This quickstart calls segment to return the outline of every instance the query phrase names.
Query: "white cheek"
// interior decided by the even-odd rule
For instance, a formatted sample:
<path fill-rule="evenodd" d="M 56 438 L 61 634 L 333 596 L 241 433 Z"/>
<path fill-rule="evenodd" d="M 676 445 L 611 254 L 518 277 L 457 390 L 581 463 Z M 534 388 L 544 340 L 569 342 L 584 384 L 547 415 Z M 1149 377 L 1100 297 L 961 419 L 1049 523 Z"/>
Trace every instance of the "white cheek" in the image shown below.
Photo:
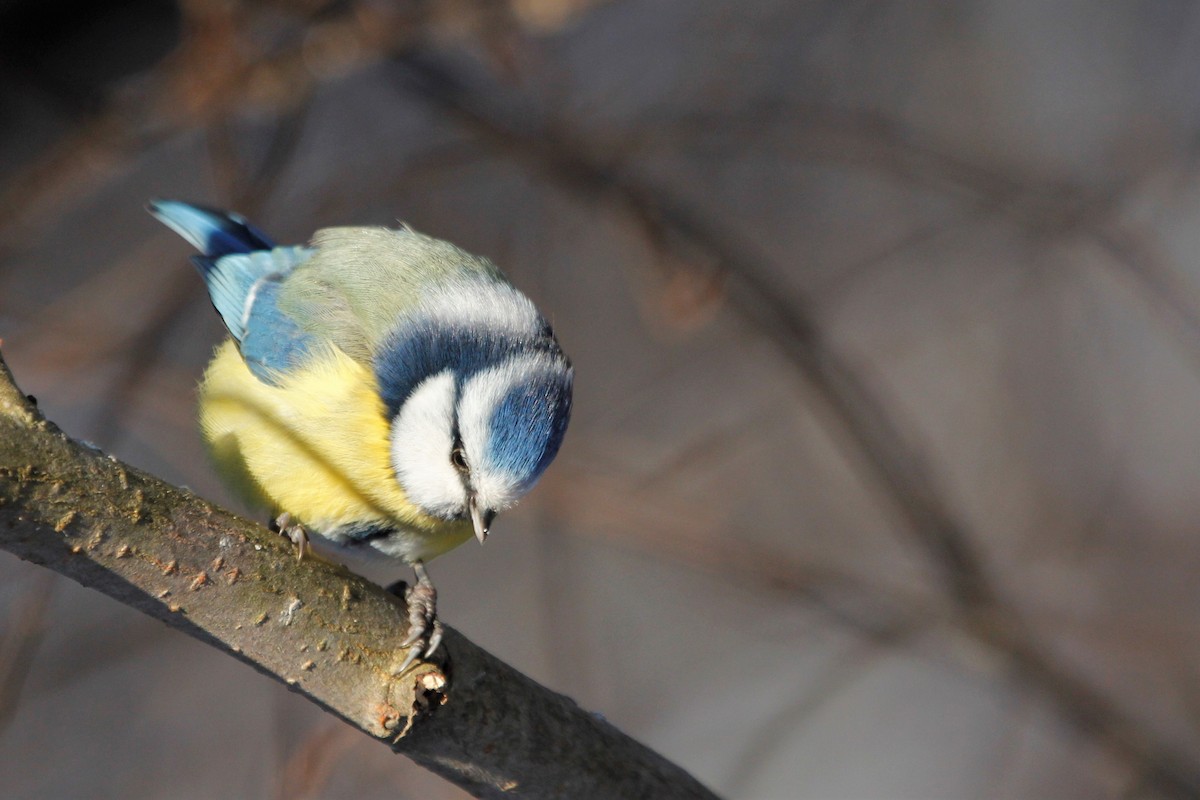
<path fill-rule="evenodd" d="M 453 444 L 452 436 L 455 392 L 454 380 L 450 372 L 443 372 L 422 382 L 405 402 L 393 422 L 391 435 L 392 461 L 398 480 L 412 502 L 433 515 L 447 518 L 465 513 L 466 495 L 462 481 L 449 459 Z"/>

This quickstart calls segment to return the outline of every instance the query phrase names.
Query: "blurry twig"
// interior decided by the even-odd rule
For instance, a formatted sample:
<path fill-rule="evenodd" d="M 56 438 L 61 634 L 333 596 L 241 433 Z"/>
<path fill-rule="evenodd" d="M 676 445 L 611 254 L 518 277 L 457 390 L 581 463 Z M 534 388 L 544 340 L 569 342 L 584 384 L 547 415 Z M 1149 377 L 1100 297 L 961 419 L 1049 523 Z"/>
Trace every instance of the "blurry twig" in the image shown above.
<path fill-rule="evenodd" d="M 537 605 L 545 643 L 543 649 L 556 684 L 571 687 L 571 691 L 586 694 L 595 687 L 596 660 L 587 650 L 592 639 L 588 608 L 581 602 L 575 589 L 587 570 L 587 561 L 578 557 L 578 548 L 560 534 L 562 527 L 558 523 L 568 519 L 545 513 L 543 509 L 535 506 L 532 531 L 536 541 L 533 560 L 541 601 Z"/>
<path fill-rule="evenodd" d="M 320 724 L 304 739 L 287 760 L 280 772 L 274 796 L 280 800 L 301 800 L 320 796 L 338 762 L 348 753 L 359 739 L 350 728 L 337 722 Z"/>
<path fill-rule="evenodd" d="M 556 515 L 572 520 L 575 528 L 619 546 L 666 558 L 764 589 L 802 600 L 859 636 L 878 641 L 893 641 L 897 630 L 910 630 L 919 619 L 932 624 L 953 621 L 928 598 L 899 588 L 869 582 L 834 566 L 801 561 L 785 552 L 736 537 L 712 535 L 699 529 L 695 521 L 717 516 L 686 501 L 683 508 L 673 508 L 669 491 L 660 491 L 651 502 L 637 502 L 638 493 L 623 480 L 612 481 L 592 472 L 574 471 L 562 464 L 553 477 L 548 476 L 542 494 Z"/>
<path fill-rule="evenodd" d="M 728 459 L 731 453 L 738 453 L 738 444 L 745 441 L 755 432 L 761 429 L 763 417 L 770 413 L 770 409 L 758 409 L 729 424 L 718 428 L 679 448 L 662 462 L 653 466 L 652 473 L 644 478 L 636 490 L 639 495 L 650 496 L 662 489 L 664 485 L 679 481 L 686 481 L 689 475 L 700 469 L 713 466 Z"/>
<path fill-rule="evenodd" d="M 404 205 L 404 199 L 409 195 L 418 195 L 425 187 L 423 182 L 435 176 L 443 176 L 448 171 L 486 161 L 486 153 L 481 152 L 474 142 L 434 143 L 404 162 L 397 171 L 397 176 L 384 191 L 390 208 Z M 314 215 L 326 219 L 347 219 L 357 217 L 365 203 L 361 192 L 351 190 L 342 192 L 339 184 L 335 183 L 323 189 Z M 398 222 L 408 222 L 407 218 L 400 216 Z"/>
<path fill-rule="evenodd" d="M 796 730 L 845 690 L 878 664 L 881 658 L 893 652 L 889 645 L 900 644 L 902 639 L 910 638 L 921 630 L 919 625 L 910 629 L 897 629 L 888 640 L 857 642 L 819 673 L 792 701 L 783 703 L 740 747 L 740 754 L 734 763 L 727 783 L 731 796 L 746 796 L 754 778 L 765 770 L 771 759 L 781 755 L 789 743 L 789 736 L 797 736 Z"/>
<path fill-rule="evenodd" d="M 997 749 L 995 764 L 980 792 L 980 797 L 990 800 L 1004 800 L 1012 795 L 1013 779 L 1032 720 L 1034 706 L 1026 696 L 1018 695 L 1016 699 L 1017 707 L 1010 712 L 1007 728 Z"/>
<path fill-rule="evenodd" d="M 744 145 L 751 138 L 757 147 L 767 143 L 811 159 L 867 168 L 971 201 L 971 216 L 983 212 L 1002 215 L 1034 237 L 1078 235 L 1090 238 L 1112 257 L 1107 266 L 1131 279 L 1133 287 L 1165 317 L 1200 369 L 1200 294 L 1178 270 L 1172 270 L 1147 236 L 1121 221 L 1119 211 L 1133 187 L 1155 173 L 1181 170 L 1178 155 L 1170 150 L 1142 149 L 1138 152 L 1148 160 L 1134 177 L 1097 187 L 1046 181 L 981 164 L 925 142 L 922 134 L 879 113 L 816 104 L 801 105 L 772 102 L 731 112 L 713 111 L 651 122 L 635 142 L 636 152 L 662 147 L 717 148 L 719 152 Z M 1194 146 L 1182 169 L 1194 172 L 1200 163 Z"/>
<path fill-rule="evenodd" d="M 256 214 L 266 203 L 297 150 L 311 106 L 313 86 L 304 86 L 302 96 L 294 101 L 291 107 L 285 110 L 276 121 L 269 137 L 265 153 L 257 159 L 257 163 L 249 163 L 239 155 L 236 143 L 237 132 L 229 119 L 217 120 L 207 128 L 210 159 L 215 179 L 223 197 L 231 207 L 248 216 Z"/>
<path fill-rule="evenodd" d="M 9 624 L 0 639 L 0 732 L 10 723 L 15 713 L 20 695 L 36 652 L 42 641 L 46 628 L 45 622 L 57 578 L 47 572 L 33 576 L 24 597 L 12 606 Z"/>
<path fill-rule="evenodd" d="M 159 297 L 152 315 L 144 326 L 121 349 L 119 354 L 121 365 L 118 374 L 112 379 L 102 399 L 98 402 L 96 416 L 90 428 L 92 437 L 110 447 L 114 445 L 120 419 L 132 411 L 140 389 L 153 372 L 163 348 L 170 335 L 185 316 L 184 312 L 201 298 L 196 286 L 197 281 L 191 270 L 179 269 L 179 278 L 173 279 L 169 291 Z"/>

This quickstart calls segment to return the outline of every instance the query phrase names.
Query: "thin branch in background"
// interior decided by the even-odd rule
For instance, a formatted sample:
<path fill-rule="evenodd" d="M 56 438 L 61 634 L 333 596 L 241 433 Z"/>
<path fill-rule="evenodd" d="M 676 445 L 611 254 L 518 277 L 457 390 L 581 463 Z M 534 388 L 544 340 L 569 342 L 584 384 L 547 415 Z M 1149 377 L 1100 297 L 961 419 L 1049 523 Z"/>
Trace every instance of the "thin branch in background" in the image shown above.
<path fill-rule="evenodd" d="M 1200 294 L 1177 268 L 1172 268 L 1149 236 L 1120 221 L 1120 208 L 1138 183 L 1146 183 L 1156 173 L 1198 169 L 1200 149 L 1193 146 L 1180 155 L 1166 150 L 1142 168 L 1138 175 L 1097 191 L 1065 185 L 1047 185 L 1012 177 L 931 146 L 917 144 L 918 136 L 893 123 L 870 126 L 880 147 L 893 152 L 889 162 L 897 165 L 895 173 L 923 183 L 933 174 L 953 188 L 975 194 L 982 208 L 1002 214 L 1034 236 L 1080 234 L 1096 242 L 1111 257 L 1106 265 L 1129 278 L 1145 300 L 1159 313 L 1153 318 L 1168 322 L 1167 326 L 1185 348 L 1196 368 L 1200 370 Z"/>
<path fill-rule="evenodd" d="M 835 276 L 824 282 L 814 291 L 825 300 L 836 302 L 837 298 L 846 296 L 854 285 L 859 283 L 879 267 L 919 247 L 925 246 L 942 237 L 972 224 L 980 219 L 985 212 L 981 205 L 975 205 L 924 225 L 919 226 L 905 233 L 876 252 L 839 268 Z"/>
<path fill-rule="evenodd" d="M 1097 484 L 1094 503 L 1086 510 L 1076 530 L 1066 543 L 1072 556 L 1079 562 L 1095 554 L 1098 543 L 1112 530 L 1107 523 L 1111 520 L 1120 518 L 1119 513 L 1125 500 L 1123 492 L 1128 477 L 1126 467 L 1129 462 L 1125 455 L 1133 445 L 1127 441 L 1122 441 L 1107 473 Z"/>
<path fill-rule="evenodd" d="M 332 774 L 339 763 L 360 739 L 351 728 L 336 721 L 322 721 L 295 748 L 280 771 L 274 797 L 278 800 L 305 800 L 322 796 Z"/>
<path fill-rule="evenodd" d="M 297 99 L 274 120 L 265 151 L 255 162 L 249 163 L 238 154 L 238 149 L 234 140 L 238 135 L 236 128 L 228 119 L 217 120 L 206 129 L 210 163 L 217 186 L 221 188 L 221 196 L 227 199 L 231 207 L 246 215 L 254 215 L 261 211 L 277 187 L 299 147 L 312 106 L 313 86 L 305 86 L 303 96 Z"/>
<path fill-rule="evenodd" d="M 1014 797 L 1013 792 L 1014 778 L 1031 725 L 1036 708 L 1027 693 L 1019 692 L 1014 694 L 1015 707 L 1008 714 L 1003 738 L 996 749 L 993 764 L 986 774 L 986 778 L 982 783 L 978 796 L 987 800 L 1007 800 Z"/>
<path fill-rule="evenodd" d="M 24 698 L 31 703 L 35 698 L 52 697 L 61 692 L 68 692 L 84 683 L 89 679 L 108 670 L 119 669 L 120 664 L 143 657 L 153 658 L 156 651 L 169 641 L 173 633 L 165 625 L 131 625 L 122 629 L 121 637 L 99 636 L 89 643 L 86 658 L 77 659 L 69 663 L 59 663 L 39 665 L 39 679 L 35 687 L 26 687 Z"/>
<path fill-rule="evenodd" d="M 446 172 L 468 167 L 473 167 L 490 159 L 491 155 L 471 140 L 449 142 L 429 147 L 410 158 L 404 163 L 400 174 L 387 195 L 392 196 L 416 192 L 425 181 L 443 177 Z"/>
<path fill-rule="evenodd" d="M 825 707 L 877 665 L 881 659 L 893 653 L 896 646 L 918 634 L 923 627 L 919 624 L 911 628 L 899 628 L 891 632 L 887 638 L 876 640 L 860 640 L 852 645 L 804 686 L 802 691 L 791 701 L 783 700 L 777 710 L 760 724 L 741 746 L 726 783 L 730 796 L 748 796 L 756 776 L 763 773 L 772 760 L 786 753 L 787 747 L 800 729 Z"/>
<path fill-rule="evenodd" d="M 953 624 L 955 619 L 934 605 L 932 599 L 899 587 L 875 583 L 835 566 L 804 561 L 784 551 L 731 535 L 722 512 L 698 506 L 693 498 L 676 499 L 688 483 L 680 480 L 657 480 L 656 475 L 630 477 L 629 469 L 619 466 L 604 468 L 605 454 L 577 441 L 575 459 L 560 466 L 561 475 L 549 476 L 541 491 L 544 504 L 564 521 L 560 527 L 621 547 L 718 575 L 721 579 L 753 589 L 788 596 L 860 636 L 884 642 L 898 630 L 911 628 L 919 618 L 934 624 Z M 671 471 L 724 455 L 711 436 L 701 438 L 672 457 Z M 719 431 L 716 440 L 734 439 L 736 434 L 727 430 Z M 646 489 L 646 481 L 658 482 L 653 492 Z M 696 520 L 715 520 L 710 526 L 698 525 Z"/>
<path fill-rule="evenodd" d="M 1151 790 L 1139 776 L 1133 776 L 1128 783 L 1120 792 L 1117 796 L 1118 800 L 1154 800 Z"/>
<path fill-rule="evenodd" d="M 681 484 L 691 481 L 693 473 L 702 469 L 714 469 L 732 459 L 746 456 L 745 442 L 752 439 L 752 434 L 762 430 L 763 418 L 772 413 L 772 409 L 764 408 L 749 411 L 730 424 L 716 428 L 678 448 L 665 459 L 657 463 L 635 491 L 645 496 L 652 496 L 673 484 Z"/>
<path fill-rule="evenodd" d="M 1174 666 L 1173 672 L 1177 679 L 1175 683 L 1179 688 L 1181 699 L 1181 703 L 1186 712 L 1183 717 L 1189 724 L 1191 736 L 1200 740 L 1200 670 L 1184 656 L 1176 650 L 1163 648 L 1173 656 Z"/>
<path fill-rule="evenodd" d="M 650 250 L 654 264 L 651 270 L 638 263 L 622 263 L 623 271 L 634 288 L 633 297 L 641 312 L 644 325 L 652 332 L 670 335 L 688 335 L 703 327 L 715 317 L 727 302 L 727 276 L 711 258 L 710 254 L 696 248 L 688 248 L 686 242 L 668 243 L 658 236 L 643 236 L 642 240 Z M 614 153 L 614 161 L 620 163 L 625 157 Z"/>
<path fill-rule="evenodd" d="M 161 242 L 152 240 L 140 243 L 130 251 L 84 275 L 76 283 L 39 303 L 27 302 L 20 316 L 25 321 L 50 321 L 50 326 L 30 327 L 14 335 L 6 334 L 5 341 L 33 356 L 41 364 L 66 378 L 72 372 L 78 372 L 118 357 L 143 333 L 141 314 L 112 314 L 112 304 L 123 306 L 129 301 L 127 297 L 112 299 L 113 287 L 145 286 L 149 279 L 147 264 L 156 264 L 169 257 L 168 250 L 160 245 L 167 240 L 164 234 Z M 153 230 L 153 221 L 146 217 L 147 230 Z M 105 298 L 110 302 L 99 303 L 97 298 Z"/>
<path fill-rule="evenodd" d="M 586 451 L 587 471 L 592 474 L 614 480 L 636 472 L 638 483 L 628 489 L 633 497 L 642 496 L 648 504 L 653 496 L 664 490 L 668 496 L 677 488 L 693 482 L 695 473 L 704 470 L 715 470 L 736 458 L 744 458 L 747 453 L 747 442 L 757 449 L 765 443 L 753 440 L 753 435 L 764 431 L 764 419 L 780 412 L 767 403 L 758 408 L 748 410 L 729 423 L 709 430 L 684 442 L 665 454 L 638 452 L 631 458 L 619 446 L 627 441 L 614 436 L 608 429 L 620 430 L 623 426 L 616 422 L 602 427 L 605 433 L 576 439 L 578 451 Z M 621 419 L 633 419 L 643 410 L 645 403 L 661 397 L 662 391 L 660 386 L 652 391 L 644 389 L 634 393 L 631 402 L 610 403 L 593 415 L 593 419 L 606 413 Z M 654 385 L 671 383 L 671 376 L 679 373 L 681 364 L 665 367 Z"/>
<path fill-rule="evenodd" d="M 546 511 L 546 506 L 539 504 L 533 511 L 532 534 L 535 541 L 534 568 L 541 600 L 537 604 L 545 646 L 541 649 L 546 655 L 556 686 L 568 687 L 568 691 L 585 696 L 596 686 L 596 659 L 588 651 L 592 640 L 589 612 L 577 589 L 587 572 L 587 558 L 580 558 L 570 537 L 564 535 L 568 521 Z"/>
<path fill-rule="evenodd" d="M 490 155 L 471 141 L 453 141 L 429 146 L 406 160 L 399 166 L 396 178 L 388 182 L 379 194 L 387 199 L 387 207 L 401 209 L 399 222 L 409 222 L 402 210 L 406 205 L 416 205 L 410 198 L 418 196 L 426 182 L 443 177 L 446 172 L 460 168 L 473 166 L 489 159 Z M 359 190 L 341 191 L 338 183 L 323 187 L 313 216 L 326 220 L 350 219 L 365 206 L 373 202 L 375 195 L 366 196 Z"/>
<path fill-rule="evenodd" d="M 15 716 L 24 685 L 35 656 L 48 626 L 46 621 L 57 580 L 51 573 L 40 573 L 33 576 L 23 597 L 13 604 L 9 616 L 9 623 L 0 636 L 0 733 L 7 727 Z"/>
<path fill-rule="evenodd" d="M 954 620 L 929 599 L 902 589 L 871 582 L 830 565 L 801 561 L 784 551 L 747 540 L 709 535 L 693 524 L 681 525 L 680 520 L 708 519 L 715 516 L 687 500 L 677 509 L 667 491 L 654 498 L 652 510 L 662 518 L 637 513 L 648 502 L 629 502 L 638 495 L 629 483 L 561 466 L 554 478 L 548 478 L 540 495 L 553 516 L 569 521 L 571 529 L 609 544 L 697 568 L 761 591 L 775 592 L 805 604 L 862 637 L 889 641 L 897 629 L 910 629 L 917 620 L 948 624 Z"/>
<path fill-rule="evenodd" d="M 1109 262 L 1098 262 L 1131 279 L 1134 287 L 1157 313 L 1154 319 L 1167 322 L 1167 328 L 1184 347 L 1196 368 L 1200 370 L 1200 294 L 1177 268 L 1172 268 L 1151 237 L 1120 221 L 1120 207 L 1138 183 L 1146 183 L 1155 173 L 1197 169 L 1199 148 L 1193 146 L 1180 155 L 1166 151 L 1142 168 L 1140 175 L 1095 193 L 1066 186 L 1048 186 L 1004 176 L 997 172 L 928 147 L 911 148 L 911 153 L 941 172 L 944 178 L 976 194 L 995 211 L 1003 214 L 1033 234 L 1052 232 L 1061 236 L 1073 232 L 1086 236 L 1111 256 Z M 909 135 L 889 139 L 889 146 L 915 137 Z"/>
<path fill-rule="evenodd" d="M 865 169 L 946 194 L 987 203 L 994 210 L 1023 217 L 1043 230 L 1062 229 L 1065 222 L 1079 220 L 1090 213 L 1104 214 L 1128 187 L 1122 184 L 1095 191 L 1060 183 L 1035 182 L 957 155 L 950 148 L 928 143 L 929 136 L 879 111 L 820 103 L 798 103 L 772 99 L 729 110 L 712 110 L 651 120 L 649 133 L 642 141 L 645 150 L 716 148 L 772 147 L 782 157 Z"/>
<path fill-rule="evenodd" d="M 117 446 L 121 419 L 136 411 L 136 401 L 145 382 L 154 372 L 166 342 L 186 316 L 186 311 L 201 300 L 196 278 L 191 269 L 180 269 L 177 277 L 173 278 L 167 292 L 158 297 L 154 311 L 137 335 L 123 348 L 120 357 L 120 368 L 97 405 L 96 414 L 89 428 L 91 437 L 111 448 Z"/>
<path fill-rule="evenodd" d="M 53 145 L 50 152 L 35 163 L 0 185 L 0 257 L 7 256 L 6 251 L 18 249 L 45 225 L 76 203 L 91 189 L 111 179 L 134 155 L 168 138 L 170 132 L 164 130 L 140 132 L 131 129 L 124 108 L 112 111 Z"/>
<path fill-rule="evenodd" d="M 620 394 L 613 393 L 592 412 L 590 418 L 592 429 L 606 431 L 606 436 L 613 436 L 612 432 L 619 432 L 628 428 L 630 424 L 640 419 L 647 408 L 653 407 L 662 392 L 661 385 L 677 383 L 693 372 L 703 372 L 707 365 L 709 356 L 706 351 L 698 349 L 681 349 L 667 352 L 662 362 L 654 364 L 653 379 L 636 381 L 629 389 L 622 388 Z M 603 459 L 604 454 L 596 453 Z"/>
<path fill-rule="evenodd" d="M 1092 237 L 1109 258 L 1105 263 L 1119 274 L 1131 279 L 1134 287 L 1158 314 L 1154 315 L 1183 347 L 1194 368 L 1200 374 L 1200 299 L 1195 286 L 1189 283 L 1177 269 L 1171 268 L 1148 236 L 1114 224 L 1093 232 Z"/>
<path fill-rule="evenodd" d="M 799 147 L 804 154 L 849 166 L 869 167 L 917 185 L 972 198 L 975 212 L 999 213 L 1032 236 L 1079 234 L 1091 239 L 1112 256 L 1109 266 L 1133 279 L 1133 284 L 1178 336 L 1200 369 L 1200 295 L 1179 270 L 1169 266 L 1147 236 L 1120 222 L 1120 208 L 1137 185 L 1147 183 L 1154 174 L 1200 170 L 1200 149 L 1194 145 L 1180 153 L 1162 149 L 1131 178 L 1098 188 L 1041 182 L 990 167 L 950 153 L 947 149 L 923 143 L 923 135 L 877 113 L 824 106 L 798 106 L 773 103 L 731 114 L 715 112 L 662 121 L 642 144 L 645 149 L 704 141 L 706 137 L 730 138 L 743 145 L 749 139 L 760 145 L 775 131 L 787 133 L 774 146 Z"/>

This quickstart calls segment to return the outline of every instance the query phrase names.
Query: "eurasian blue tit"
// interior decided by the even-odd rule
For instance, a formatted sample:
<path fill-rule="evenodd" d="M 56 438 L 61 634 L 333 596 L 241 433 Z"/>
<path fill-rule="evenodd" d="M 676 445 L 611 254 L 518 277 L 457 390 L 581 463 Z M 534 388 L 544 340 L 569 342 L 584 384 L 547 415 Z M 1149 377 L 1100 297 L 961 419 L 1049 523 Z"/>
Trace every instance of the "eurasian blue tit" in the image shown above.
<path fill-rule="evenodd" d="M 192 258 L 231 337 L 218 347 L 199 388 L 201 428 L 219 473 L 246 502 L 270 509 L 302 550 L 308 532 L 344 547 L 370 547 L 413 566 L 418 580 L 409 592 L 411 659 L 435 650 L 441 637 L 435 592 L 423 563 L 474 537 L 483 543 L 493 518 L 530 490 L 559 450 L 571 411 L 573 371 L 544 316 L 490 261 L 408 228 L 340 227 L 318 230 L 308 246 L 277 246 L 241 216 L 175 201 L 154 201 L 148 211 L 203 253 Z"/>

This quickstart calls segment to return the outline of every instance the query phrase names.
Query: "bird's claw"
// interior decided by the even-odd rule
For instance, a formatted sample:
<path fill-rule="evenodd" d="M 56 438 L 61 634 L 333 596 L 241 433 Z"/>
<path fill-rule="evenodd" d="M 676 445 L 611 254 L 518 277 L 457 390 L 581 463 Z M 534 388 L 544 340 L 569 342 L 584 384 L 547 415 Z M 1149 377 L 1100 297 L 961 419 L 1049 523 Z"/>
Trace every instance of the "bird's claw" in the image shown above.
<path fill-rule="evenodd" d="M 284 512 L 275 519 L 272 526 L 274 530 L 288 538 L 296 547 L 297 560 L 302 561 L 310 550 L 308 534 L 303 525 L 297 522 L 293 524 L 290 512 Z"/>
<path fill-rule="evenodd" d="M 419 563 L 414 566 L 418 580 L 414 585 L 405 588 L 404 595 L 408 608 L 409 627 L 406 639 L 401 643 L 401 647 L 409 648 L 406 658 L 398 672 L 403 672 L 419 658 L 432 656 L 440 644 L 443 637 L 443 627 L 436 614 L 437 592 L 424 567 Z M 393 593 L 399 593 L 393 588 Z"/>

